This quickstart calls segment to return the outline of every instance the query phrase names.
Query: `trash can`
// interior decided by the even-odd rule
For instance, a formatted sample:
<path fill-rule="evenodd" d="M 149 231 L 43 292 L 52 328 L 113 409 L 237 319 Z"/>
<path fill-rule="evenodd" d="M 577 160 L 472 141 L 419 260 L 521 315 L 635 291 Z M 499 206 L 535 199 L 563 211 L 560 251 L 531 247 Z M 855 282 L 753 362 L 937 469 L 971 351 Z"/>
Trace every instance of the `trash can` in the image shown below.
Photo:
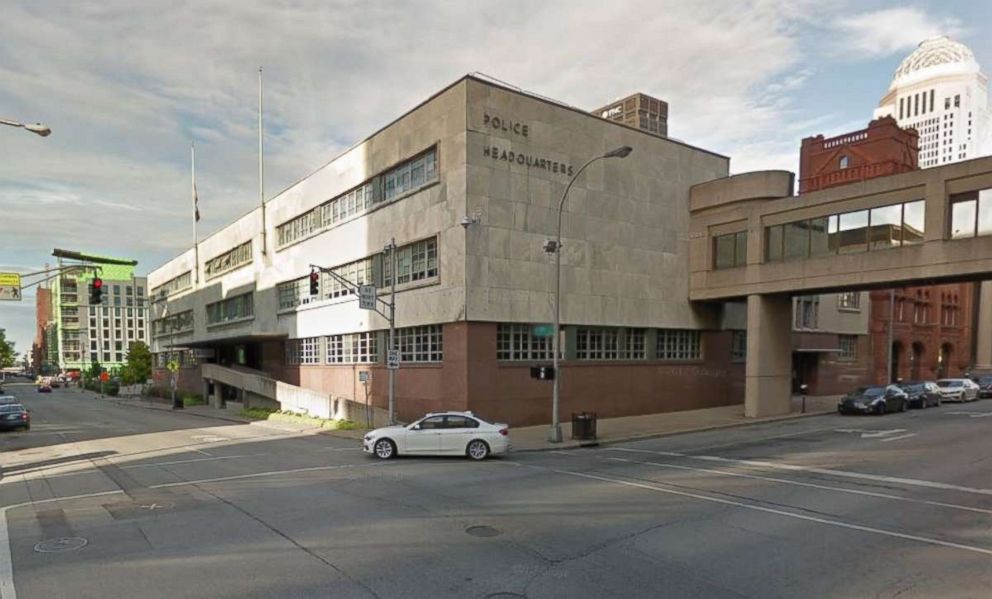
<path fill-rule="evenodd" d="M 578 414 L 572 413 L 572 440 L 595 440 L 597 432 L 596 430 L 597 422 L 597 418 L 596 413 L 583 412 Z"/>

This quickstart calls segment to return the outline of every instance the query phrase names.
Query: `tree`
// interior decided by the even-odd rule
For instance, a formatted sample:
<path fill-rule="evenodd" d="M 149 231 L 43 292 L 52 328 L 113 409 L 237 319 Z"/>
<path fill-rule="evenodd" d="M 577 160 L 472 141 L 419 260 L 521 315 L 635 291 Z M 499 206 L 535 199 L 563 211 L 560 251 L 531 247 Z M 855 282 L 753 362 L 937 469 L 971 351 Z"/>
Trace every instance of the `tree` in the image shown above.
<path fill-rule="evenodd" d="M 125 384 L 135 384 L 144 383 L 151 377 L 152 369 L 152 356 L 149 347 L 143 342 L 138 341 L 130 344 L 126 358 L 126 363 L 122 372 L 122 382 Z"/>
<path fill-rule="evenodd" d="M 103 371 L 103 369 L 99 362 L 93 362 L 90 367 L 87 378 L 94 380 L 97 380 Z"/>
<path fill-rule="evenodd" d="M 0 328 L 0 368 L 7 368 L 15 365 L 16 361 L 16 353 L 14 350 L 14 342 L 6 339 L 5 329 Z"/>

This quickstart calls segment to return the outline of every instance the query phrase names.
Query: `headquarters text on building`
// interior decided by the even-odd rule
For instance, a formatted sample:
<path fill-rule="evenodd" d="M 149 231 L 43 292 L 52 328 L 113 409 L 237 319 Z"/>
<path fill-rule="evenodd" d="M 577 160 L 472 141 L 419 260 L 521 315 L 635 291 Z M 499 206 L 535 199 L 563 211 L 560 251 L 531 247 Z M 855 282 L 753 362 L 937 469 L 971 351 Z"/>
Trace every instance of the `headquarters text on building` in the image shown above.
<path fill-rule="evenodd" d="M 544 169 L 556 173 L 571 176 L 573 175 L 573 166 L 565 163 L 518 152 L 503 150 L 495 146 L 487 146 L 483 148 L 484 156 L 497 160 L 501 160 L 531 167 Z M 528 125 L 506 120 L 485 113 L 483 121 L 485 126 L 498 130 L 517 134 L 527 138 L 530 130 Z"/>

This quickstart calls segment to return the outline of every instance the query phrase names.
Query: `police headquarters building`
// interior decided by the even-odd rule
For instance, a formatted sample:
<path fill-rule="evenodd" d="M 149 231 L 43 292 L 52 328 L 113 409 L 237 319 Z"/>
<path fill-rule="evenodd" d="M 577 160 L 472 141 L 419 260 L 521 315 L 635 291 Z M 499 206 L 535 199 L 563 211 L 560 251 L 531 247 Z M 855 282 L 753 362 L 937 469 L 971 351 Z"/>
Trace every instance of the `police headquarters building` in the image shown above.
<path fill-rule="evenodd" d="M 323 272 L 311 296 L 310 267 L 317 264 L 356 284 L 376 285 L 379 298 L 388 301 L 395 281 L 396 335 L 401 362 L 396 374 L 396 409 L 400 420 L 410 420 L 430 410 L 463 409 L 518 426 L 550 421 L 551 382 L 531 378 L 531 366 L 550 364 L 554 297 L 554 256 L 542 248 L 556 233 L 557 204 L 569 180 L 588 159 L 627 144 L 635 150 L 628 158 L 599 160 L 584 171 L 570 190 L 562 221 L 562 415 L 587 409 L 603 417 L 688 409 L 742 402 L 745 358 L 720 304 L 692 305 L 688 300 L 688 202 L 690 186 L 729 175 L 726 157 L 479 78 L 465 76 L 267 202 L 199 243 L 197 265 L 193 247 L 148 275 L 153 301 L 153 349 L 162 368 L 173 351 L 181 355 L 180 385 L 189 391 L 232 394 L 239 375 L 280 381 L 283 389 L 302 389 L 336 399 L 366 402 L 362 371 L 370 373 L 368 396 L 375 407 L 387 406 L 387 318 L 360 308 L 355 294 L 339 278 Z M 395 273 L 385 249 L 393 239 L 397 245 Z"/>

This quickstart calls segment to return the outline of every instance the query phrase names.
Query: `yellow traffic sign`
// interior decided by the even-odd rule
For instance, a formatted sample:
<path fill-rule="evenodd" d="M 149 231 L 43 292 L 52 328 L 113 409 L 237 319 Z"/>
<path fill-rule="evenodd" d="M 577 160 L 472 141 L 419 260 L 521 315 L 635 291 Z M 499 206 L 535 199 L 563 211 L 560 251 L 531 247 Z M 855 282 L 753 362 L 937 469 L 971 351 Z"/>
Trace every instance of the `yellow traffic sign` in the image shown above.
<path fill-rule="evenodd" d="M 21 301 L 21 275 L 18 273 L 0 273 L 0 301 Z"/>

